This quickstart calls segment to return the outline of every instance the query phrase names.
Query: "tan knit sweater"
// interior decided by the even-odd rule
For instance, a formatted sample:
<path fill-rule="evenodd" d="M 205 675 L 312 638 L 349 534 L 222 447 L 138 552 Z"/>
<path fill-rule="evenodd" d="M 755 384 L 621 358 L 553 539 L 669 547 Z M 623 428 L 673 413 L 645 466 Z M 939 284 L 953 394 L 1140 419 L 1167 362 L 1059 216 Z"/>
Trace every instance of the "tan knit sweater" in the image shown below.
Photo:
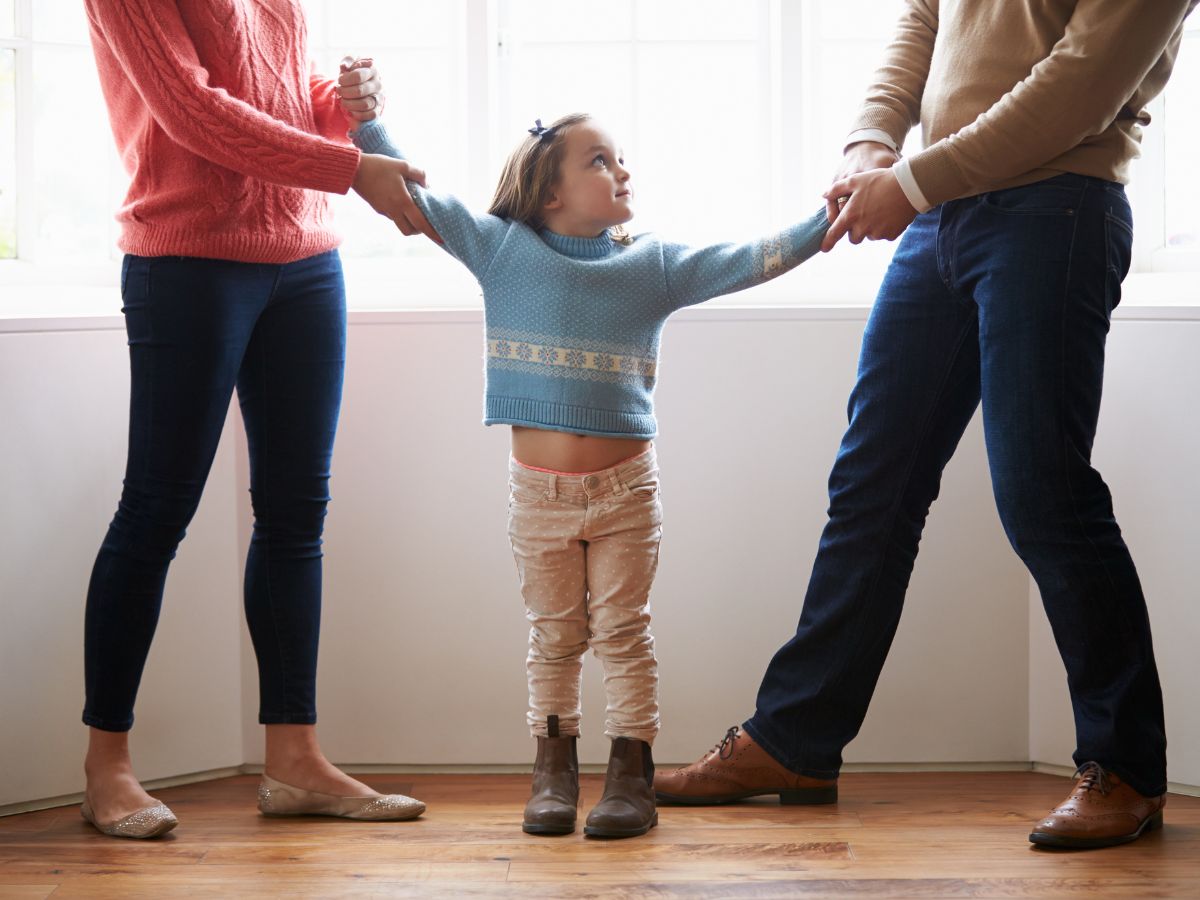
<path fill-rule="evenodd" d="M 882 129 L 898 147 L 919 120 L 926 148 L 908 159 L 909 171 L 929 205 L 986 191 L 1030 183 L 1067 171 L 1125 183 L 1130 161 L 1137 156 L 1141 129 L 1150 119 L 1144 107 L 1165 87 L 1179 47 L 1183 20 L 1199 0 L 908 0 L 896 33 L 853 129 Z"/>

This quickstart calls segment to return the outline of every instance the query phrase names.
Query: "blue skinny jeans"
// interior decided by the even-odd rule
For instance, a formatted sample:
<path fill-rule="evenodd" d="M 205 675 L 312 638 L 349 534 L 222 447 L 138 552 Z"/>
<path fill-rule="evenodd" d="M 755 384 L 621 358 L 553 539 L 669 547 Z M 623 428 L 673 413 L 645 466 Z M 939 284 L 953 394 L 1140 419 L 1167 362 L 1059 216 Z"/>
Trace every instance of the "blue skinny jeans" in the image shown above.
<path fill-rule="evenodd" d="M 259 669 L 261 723 L 315 723 L 315 683 L 321 603 L 322 539 L 333 445 L 342 393 L 346 330 L 345 295 L 339 255 L 333 251 L 289 264 L 269 265 L 183 257 L 125 257 L 122 272 L 122 291 L 131 365 L 131 394 L 127 469 L 118 508 L 101 546 L 89 584 L 85 617 L 85 724 L 104 730 L 125 732 L 132 727 L 135 698 L 160 611 L 168 567 L 197 508 L 235 387 L 248 439 L 254 528 L 245 571 L 244 604 Z"/>

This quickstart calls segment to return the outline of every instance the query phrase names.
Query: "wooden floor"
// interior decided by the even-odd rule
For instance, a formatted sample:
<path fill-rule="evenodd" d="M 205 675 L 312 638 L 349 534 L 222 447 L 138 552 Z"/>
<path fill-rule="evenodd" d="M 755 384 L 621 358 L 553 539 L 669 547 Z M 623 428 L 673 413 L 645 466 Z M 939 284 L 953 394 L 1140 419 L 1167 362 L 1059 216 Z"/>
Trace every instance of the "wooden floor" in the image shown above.
<path fill-rule="evenodd" d="M 76 806 L 0 818 L 0 898 L 321 897 L 668 897 L 672 898 L 861 897 L 1200 897 L 1200 798 L 1170 796 L 1164 829 L 1130 845 L 1098 851 L 1035 850 L 1026 840 L 1031 824 L 1066 795 L 1068 779 L 1030 773 L 962 774 L 844 774 L 839 806 L 786 808 L 765 799 L 722 808 L 662 808 L 659 827 L 643 838 L 603 842 L 582 837 L 538 838 L 521 834 L 520 819 L 528 778 L 509 775 L 363 776 L 380 789 L 414 794 L 430 804 L 425 817 L 410 823 L 361 823 L 323 819 L 264 819 L 254 810 L 256 777 L 243 776 L 156 792 L 175 810 L 182 824 L 164 839 L 143 842 L 106 838 L 82 823 Z M 598 799 L 602 776 L 584 776 L 583 813 Z"/>

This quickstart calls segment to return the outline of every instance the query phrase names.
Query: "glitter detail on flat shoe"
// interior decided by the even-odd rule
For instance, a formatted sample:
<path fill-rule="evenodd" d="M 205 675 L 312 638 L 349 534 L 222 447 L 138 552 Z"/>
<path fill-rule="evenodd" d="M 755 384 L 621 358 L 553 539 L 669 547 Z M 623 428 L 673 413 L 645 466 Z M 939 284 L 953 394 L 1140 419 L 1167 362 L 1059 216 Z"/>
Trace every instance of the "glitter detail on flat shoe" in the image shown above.
<path fill-rule="evenodd" d="M 383 819 L 406 818 L 421 814 L 425 809 L 425 804 L 408 796 L 399 794 L 390 794 L 374 798 L 357 812 L 353 817 L 360 819 Z"/>
<path fill-rule="evenodd" d="M 419 817 L 427 808 L 423 802 L 401 794 L 391 794 L 374 797 L 344 797 L 301 789 L 278 781 L 265 774 L 258 788 L 258 806 L 263 815 L 272 817 L 313 815 L 372 821 L 394 821 Z"/>
<path fill-rule="evenodd" d="M 102 824 L 97 821 L 86 800 L 81 807 L 81 815 L 100 832 L 109 836 L 141 839 L 157 837 L 173 829 L 178 823 L 177 818 L 165 804 L 160 803 L 140 810 L 115 822 L 108 824 Z"/>

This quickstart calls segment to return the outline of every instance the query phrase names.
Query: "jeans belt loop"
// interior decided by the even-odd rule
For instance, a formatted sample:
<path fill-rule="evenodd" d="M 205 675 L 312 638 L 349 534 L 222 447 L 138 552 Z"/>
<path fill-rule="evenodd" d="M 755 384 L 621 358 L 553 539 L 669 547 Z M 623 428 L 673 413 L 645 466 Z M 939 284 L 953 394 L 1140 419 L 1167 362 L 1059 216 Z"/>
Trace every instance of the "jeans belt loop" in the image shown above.
<path fill-rule="evenodd" d="M 628 487 L 623 478 L 623 473 L 620 468 L 614 468 L 609 474 L 610 483 L 613 490 L 614 494 L 618 496 L 628 491 Z"/>
<path fill-rule="evenodd" d="M 557 483 L 558 475 L 551 473 L 548 477 L 548 499 L 551 501 L 557 501 Z"/>

